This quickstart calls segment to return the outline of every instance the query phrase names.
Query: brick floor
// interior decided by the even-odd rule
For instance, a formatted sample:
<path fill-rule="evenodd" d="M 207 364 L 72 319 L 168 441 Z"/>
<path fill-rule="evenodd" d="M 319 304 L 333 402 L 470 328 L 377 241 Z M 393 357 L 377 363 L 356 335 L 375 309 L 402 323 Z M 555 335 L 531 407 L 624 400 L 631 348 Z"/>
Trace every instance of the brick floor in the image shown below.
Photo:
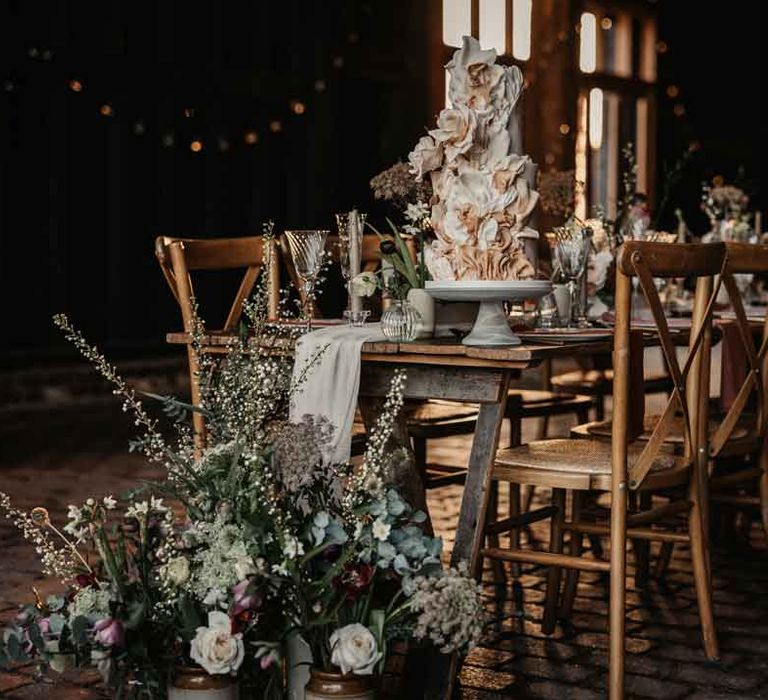
<path fill-rule="evenodd" d="M 638 698 L 708 700 L 768 697 L 768 548 L 760 530 L 754 525 L 749 544 L 737 539 L 714 544 L 712 555 L 717 622 L 723 658 L 717 663 L 706 662 L 701 651 L 690 561 L 682 547 L 676 554 L 664 585 L 652 582 L 647 591 L 635 590 L 630 578 L 628 600 L 627 695 Z M 523 567 L 522 584 L 525 604 L 521 616 L 511 599 L 496 601 L 492 586 L 486 587 L 488 611 L 497 615 L 481 646 L 471 653 L 461 673 L 460 697 L 466 700 L 489 700 L 502 697 L 591 700 L 605 696 L 607 657 L 607 591 L 605 578 L 595 574 L 581 576 L 572 622 L 548 638 L 539 631 L 545 590 L 541 567 Z M 155 471 L 125 449 L 130 430 L 119 411 L 96 407 L 33 415 L 7 416 L 0 427 L 3 460 L 0 469 L 0 489 L 8 491 L 20 506 L 46 505 L 55 518 L 64 518 L 67 504 L 93 494 L 119 493 L 140 479 L 156 476 Z M 0 622 L 12 616 L 18 603 L 28 600 L 31 580 L 44 592 L 55 589 L 57 583 L 40 579 L 32 553 L 8 524 L 0 521 Z M 0 674 L 0 696 L 4 700 L 45 697 L 62 700 L 95 698 L 101 695 L 92 675 L 54 677 L 43 681 L 36 678 L 34 668 L 28 667 Z M 434 491 L 430 497 L 435 526 L 451 546 L 460 494 L 458 486 Z M 434 446 L 430 459 L 459 464 L 466 457 L 467 439 L 457 438 Z M 532 535 L 538 542 L 546 542 L 545 531 L 535 526 Z"/>

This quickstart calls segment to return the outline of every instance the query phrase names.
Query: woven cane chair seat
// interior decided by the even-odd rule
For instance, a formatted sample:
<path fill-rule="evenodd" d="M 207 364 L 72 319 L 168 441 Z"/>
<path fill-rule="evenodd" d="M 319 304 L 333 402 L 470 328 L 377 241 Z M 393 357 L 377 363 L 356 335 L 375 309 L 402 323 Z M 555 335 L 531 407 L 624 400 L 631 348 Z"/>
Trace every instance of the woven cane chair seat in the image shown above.
<path fill-rule="evenodd" d="M 556 391 L 561 391 L 592 396 L 612 393 L 614 373 L 612 368 L 606 369 L 574 370 L 551 377 L 551 384 Z M 672 390 L 672 382 L 668 375 L 662 373 L 648 376 L 644 381 L 645 393 L 650 394 L 665 392 Z"/>
<path fill-rule="evenodd" d="M 606 420 L 587 423 L 571 429 L 571 437 L 581 439 L 593 437 L 610 440 L 612 433 L 612 420 Z M 675 445 L 682 445 L 684 441 L 684 426 L 682 416 L 677 416 L 672 419 L 671 428 L 664 441 Z M 656 426 L 661 417 L 657 415 L 645 415 L 644 420 L 644 432 L 635 439 L 647 442 Z M 746 425 L 737 425 L 731 436 L 731 441 L 745 442 L 753 431 Z M 709 421 L 709 433 L 714 433 L 720 423 L 716 418 Z"/>
<path fill-rule="evenodd" d="M 571 488 L 581 490 L 610 490 L 612 463 L 611 444 L 595 440 L 552 439 L 536 441 L 519 447 L 501 450 L 497 453 L 493 475 L 495 479 L 525 484 L 530 483 L 557 488 Z M 688 461 L 673 454 L 670 448 L 664 448 L 657 456 L 642 487 L 651 489 L 666 488 L 685 482 L 688 476 Z M 644 445 L 631 444 L 628 451 L 628 466 L 631 467 L 639 458 Z"/>

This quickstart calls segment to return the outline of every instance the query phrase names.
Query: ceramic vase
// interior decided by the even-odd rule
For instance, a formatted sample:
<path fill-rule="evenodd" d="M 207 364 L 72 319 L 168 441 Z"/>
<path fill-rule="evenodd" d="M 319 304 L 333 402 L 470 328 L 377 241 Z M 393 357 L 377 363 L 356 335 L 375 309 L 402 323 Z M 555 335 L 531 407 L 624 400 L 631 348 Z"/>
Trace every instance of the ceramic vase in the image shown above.
<path fill-rule="evenodd" d="M 375 695 L 371 676 L 344 675 L 319 671 L 312 669 L 310 679 L 306 687 L 306 700 L 374 700 Z"/>
<path fill-rule="evenodd" d="M 168 700 L 239 700 L 239 686 L 237 680 L 227 675 L 211 675 L 201 668 L 180 666 L 176 668 L 173 681 L 168 688 Z"/>
<path fill-rule="evenodd" d="M 424 289 L 418 288 L 414 288 L 408 291 L 407 300 L 418 312 L 421 317 L 416 325 L 416 333 L 415 338 L 420 339 L 433 337 L 435 329 L 435 301 Z"/>

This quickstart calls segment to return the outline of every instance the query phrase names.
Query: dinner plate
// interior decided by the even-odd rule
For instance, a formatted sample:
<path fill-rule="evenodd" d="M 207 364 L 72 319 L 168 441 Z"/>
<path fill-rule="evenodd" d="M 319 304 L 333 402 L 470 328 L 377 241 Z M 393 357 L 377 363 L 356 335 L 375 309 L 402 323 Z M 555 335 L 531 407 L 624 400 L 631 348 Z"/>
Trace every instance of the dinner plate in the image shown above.
<path fill-rule="evenodd" d="M 519 337 L 529 342 L 535 342 L 539 340 L 559 342 L 584 342 L 604 340 L 609 339 L 613 336 L 613 332 L 609 329 L 583 329 L 575 328 L 571 329 L 565 328 L 555 328 L 551 329 L 537 329 L 533 331 L 523 332 L 518 333 Z"/>

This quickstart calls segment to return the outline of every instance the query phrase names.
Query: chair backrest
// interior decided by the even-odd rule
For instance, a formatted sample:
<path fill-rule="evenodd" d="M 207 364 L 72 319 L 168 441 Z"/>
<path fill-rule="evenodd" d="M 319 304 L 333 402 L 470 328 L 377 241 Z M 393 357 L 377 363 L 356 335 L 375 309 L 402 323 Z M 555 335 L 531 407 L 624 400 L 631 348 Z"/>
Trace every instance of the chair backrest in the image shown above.
<path fill-rule="evenodd" d="M 728 294 L 735 316 L 735 321 L 744 350 L 747 367 L 746 376 L 724 418 L 711 438 L 710 452 L 713 457 L 720 452 L 730 437 L 742 417 L 751 397 L 755 397 L 757 406 L 756 419 L 753 426 L 758 437 L 763 437 L 766 433 L 766 405 L 768 398 L 768 308 L 763 316 L 761 345 L 757 350 L 754 338 L 753 328 L 746 314 L 741 293 L 733 275 L 740 274 L 759 274 L 768 272 L 768 244 L 755 245 L 744 243 L 726 242 L 726 269 L 722 277 L 722 283 Z"/>
<path fill-rule="evenodd" d="M 266 267 L 267 273 L 268 314 L 272 318 L 277 318 L 279 301 L 279 263 L 274 240 L 255 236 L 234 238 L 194 239 L 159 236 L 155 243 L 155 253 L 164 275 L 181 309 L 185 332 L 191 332 L 194 321 L 192 302 L 194 295 L 190 272 L 204 270 L 228 270 L 245 268 L 244 275 L 226 319 L 223 330 L 229 332 L 236 330 L 242 315 L 243 304 L 249 296 L 262 270 Z"/>
<path fill-rule="evenodd" d="M 707 435 L 709 392 L 709 356 L 711 345 L 712 313 L 717 292 L 713 278 L 724 270 L 725 244 L 680 244 L 626 241 L 619 250 L 616 275 L 616 323 L 614 341 L 614 410 L 612 440 L 614 478 L 618 474 L 631 489 L 638 489 L 658 455 L 679 411 L 683 418 L 685 453 L 692 462 L 695 456 L 693 451 Z M 673 388 L 662 414 L 638 459 L 627 469 L 627 449 L 629 440 L 630 392 L 630 348 L 632 278 L 637 279 L 649 306 Z M 678 361 L 675 341 L 669 327 L 653 278 L 692 277 L 696 279 L 696 285 L 687 356 L 682 369 Z"/>

